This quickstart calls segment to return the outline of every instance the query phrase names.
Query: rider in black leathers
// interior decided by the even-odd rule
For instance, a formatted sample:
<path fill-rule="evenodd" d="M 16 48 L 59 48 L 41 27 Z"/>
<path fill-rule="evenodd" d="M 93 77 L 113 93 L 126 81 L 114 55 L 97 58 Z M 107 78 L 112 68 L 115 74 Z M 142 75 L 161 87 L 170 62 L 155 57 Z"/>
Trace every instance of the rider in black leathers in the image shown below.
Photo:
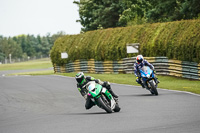
<path fill-rule="evenodd" d="M 108 89 L 108 90 L 115 99 L 119 98 L 118 97 L 112 90 L 109 82 L 105 81 L 106 82 L 102 82 L 101 80 L 93 78 L 94 77 L 89 76 L 85 76 L 83 72 L 78 72 L 80 73 L 77 73 L 75 77 L 77 82 L 77 87 L 82 96 L 84 97 L 86 101 L 85 106 L 86 109 L 90 109 L 91 107 L 95 105 L 96 104 L 92 102 L 90 98 L 90 96 L 88 96 L 88 92 L 85 86 L 89 81 L 94 81 L 99 84 Z"/>
<path fill-rule="evenodd" d="M 156 73 L 155 69 L 154 71 L 154 66 L 148 62 L 148 61 L 144 59 L 142 55 L 138 55 L 136 58 L 136 61 L 134 65 L 134 72 L 136 77 L 136 81 L 137 83 L 142 85 L 143 88 L 145 88 L 144 84 L 141 82 L 141 78 L 140 71 L 139 70 L 144 66 L 149 66 L 151 70 L 152 69 L 155 75 Z M 157 85 L 159 82 L 155 76 L 155 81 Z"/>

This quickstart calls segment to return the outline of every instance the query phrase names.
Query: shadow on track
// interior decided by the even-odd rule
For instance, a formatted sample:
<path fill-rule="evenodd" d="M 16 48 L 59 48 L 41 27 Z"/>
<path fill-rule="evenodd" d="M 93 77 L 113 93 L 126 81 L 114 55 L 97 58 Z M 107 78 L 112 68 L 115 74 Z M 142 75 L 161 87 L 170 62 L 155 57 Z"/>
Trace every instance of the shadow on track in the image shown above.
<path fill-rule="evenodd" d="M 102 115 L 111 114 L 120 113 L 118 112 L 109 113 L 105 112 L 88 112 L 84 113 L 71 113 L 57 114 L 58 115 Z"/>
<path fill-rule="evenodd" d="M 89 112 L 87 113 L 69 113 L 69 115 L 96 115 L 105 114 L 109 114 L 106 112 L 91 112 L 93 113 Z"/>
<path fill-rule="evenodd" d="M 148 94 L 134 94 L 130 95 L 120 95 L 120 97 L 136 97 L 149 96 L 154 96 L 156 95 Z"/>
<path fill-rule="evenodd" d="M 71 113 L 57 114 L 58 115 L 97 115 L 104 114 L 108 114 L 110 113 L 102 112 L 91 112 L 93 113 L 89 112 L 87 113 Z"/>

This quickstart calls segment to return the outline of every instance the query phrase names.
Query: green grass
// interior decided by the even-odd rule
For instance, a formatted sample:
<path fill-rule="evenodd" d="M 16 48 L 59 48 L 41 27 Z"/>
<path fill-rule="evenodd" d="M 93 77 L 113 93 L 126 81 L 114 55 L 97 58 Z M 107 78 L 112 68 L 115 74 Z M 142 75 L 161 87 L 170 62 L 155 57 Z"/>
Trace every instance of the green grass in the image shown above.
<path fill-rule="evenodd" d="M 36 71 L 30 72 L 16 73 L 10 74 L 7 76 L 18 75 L 30 75 L 34 76 L 41 75 L 53 75 L 54 73 L 54 71 L 52 70 L 46 70 L 42 71 Z"/>
<path fill-rule="evenodd" d="M 18 70 L 33 69 L 39 69 L 48 68 L 52 67 L 52 64 L 49 58 L 43 58 L 45 59 L 41 59 L 30 61 L 17 63 L 9 64 L 1 64 L 0 67 L 0 71 L 7 70 Z"/>
<path fill-rule="evenodd" d="M 192 80 L 180 78 L 170 76 L 166 76 L 158 75 L 157 76 L 160 82 L 158 85 L 158 88 L 160 88 L 172 90 L 186 91 L 198 94 L 200 94 L 200 81 L 194 80 Z M 136 83 L 136 79 L 134 74 L 89 74 L 85 73 L 85 75 L 89 75 L 94 77 L 95 78 L 101 79 L 103 81 L 109 81 L 109 82 L 122 84 L 135 85 L 139 86 L 140 85 Z M 65 73 L 63 74 L 58 74 L 61 75 L 67 76 L 74 77 L 76 73 Z"/>
<path fill-rule="evenodd" d="M 158 75 L 158 77 L 161 83 L 159 83 L 158 88 L 168 89 L 173 90 L 186 91 L 198 94 L 200 94 L 200 81 L 180 78 L 175 77 Z M 3 70 L 14 70 L 33 69 L 40 69 L 53 67 L 52 66 L 50 59 L 39 59 L 41 60 L 37 60 L 19 63 L 8 64 L 4 64 L 0 65 L 0 71 Z M 94 77 L 95 78 L 100 79 L 103 81 L 109 81 L 109 82 L 122 84 L 135 85 L 140 86 L 136 83 L 135 79 L 135 75 L 133 74 L 95 74 L 85 73 L 85 75 L 89 75 Z M 46 70 L 44 71 L 37 71 L 31 72 L 17 73 L 11 75 L 50 75 L 54 74 L 53 70 Z M 77 74 L 75 73 L 58 73 L 58 75 L 73 77 Z"/>

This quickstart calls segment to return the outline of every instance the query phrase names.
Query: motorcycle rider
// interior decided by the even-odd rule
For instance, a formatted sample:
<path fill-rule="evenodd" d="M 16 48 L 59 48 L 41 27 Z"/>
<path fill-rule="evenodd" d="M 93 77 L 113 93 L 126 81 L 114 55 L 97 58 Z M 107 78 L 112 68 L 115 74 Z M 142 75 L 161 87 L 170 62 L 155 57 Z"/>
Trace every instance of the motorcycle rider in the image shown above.
<path fill-rule="evenodd" d="M 76 74 L 75 78 L 77 82 L 77 87 L 82 96 L 84 97 L 86 101 L 85 106 L 86 109 L 90 109 L 91 107 L 95 105 L 95 103 L 91 101 L 91 99 L 89 95 L 88 94 L 88 90 L 87 90 L 85 85 L 90 81 L 94 81 L 99 84 L 106 88 L 107 88 L 107 89 L 111 94 L 114 98 L 115 99 L 117 100 L 118 97 L 112 90 L 109 82 L 105 81 L 106 82 L 102 82 L 101 80 L 93 78 L 94 77 L 89 76 L 85 76 L 83 72 L 80 72 Z"/>
<path fill-rule="evenodd" d="M 142 85 L 143 88 L 145 88 L 144 84 L 141 82 L 141 78 L 140 71 L 139 70 L 144 66 L 149 66 L 151 70 L 152 69 L 155 75 L 156 73 L 155 69 L 154 71 L 154 66 L 148 62 L 148 61 L 144 59 L 142 55 L 138 55 L 136 58 L 136 62 L 134 64 L 134 72 L 136 77 L 136 81 L 137 83 Z M 156 77 L 156 74 L 155 76 L 155 83 L 158 84 L 159 82 Z"/>

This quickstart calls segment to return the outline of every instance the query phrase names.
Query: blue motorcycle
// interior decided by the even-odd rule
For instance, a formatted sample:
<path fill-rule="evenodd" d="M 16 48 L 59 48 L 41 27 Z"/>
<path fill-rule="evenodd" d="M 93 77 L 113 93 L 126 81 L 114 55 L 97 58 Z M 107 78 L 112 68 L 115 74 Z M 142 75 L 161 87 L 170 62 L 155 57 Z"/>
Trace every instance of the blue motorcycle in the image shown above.
<path fill-rule="evenodd" d="M 141 79 L 142 83 L 145 87 L 145 88 L 151 92 L 151 94 L 158 95 L 157 86 L 157 84 L 155 82 L 155 75 L 153 71 L 154 70 L 152 70 L 147 66 L 143 66 L 140 70 Z"/>

